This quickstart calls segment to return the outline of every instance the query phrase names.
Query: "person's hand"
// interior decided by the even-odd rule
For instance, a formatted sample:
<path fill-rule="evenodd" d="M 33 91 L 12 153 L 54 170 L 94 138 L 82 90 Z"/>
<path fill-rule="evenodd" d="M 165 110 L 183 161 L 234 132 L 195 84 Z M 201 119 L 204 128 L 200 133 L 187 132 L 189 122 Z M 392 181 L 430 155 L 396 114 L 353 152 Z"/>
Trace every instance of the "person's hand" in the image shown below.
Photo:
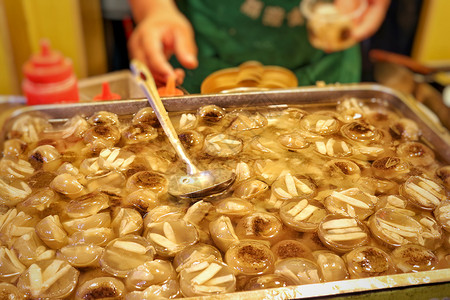
<path fill-rule="evenodd" d="M 195 43 L 193 30 L 191 25 L 184 15 L 178 10 L 173 2 L 169 0 L 158 0 L 144 1 L 137 0 L 129 2 L 132 6 L 133 14 L 138 21 L 138 25 L 131 35 L 128 45 L 130 56 L 140 60 L 146 64 L 154 77 L 156 82 L 160 84 L 166 83 L 169 77 L 175 77 L 177 84 L 181 84 L 184 79 L 185 73 L 183 69 L 174 69 L 169 62 L 170 57 L 174 55 L 183 67 L 191 69 L 196 68 L 198 64 L 197 57 L 197 47 Z"/>
<path fill-rule="evenodd" d="M 368 7 L 362 17 L 360 21 L 353 31 L 353 36 L 356 40 L 361 41 L 373 35 L 379 28 L 383 22 L 390 4 L 390 0 L 368 0 Z"/>
<path fill-rule="evenodd" d="M 368 6 L 364 13 L 359 19 L 355 27 L 352 32 L 353 39 L 359 42 L 371 36 L 376 32 L 383 22 L 387 11 L 390 4 L 390 0 L 368 0 Z M 355 5 L 358 5 L 358 0 L 336 0 L 335 2 L 341 11 L 350 10 L 354 9 Z"/>

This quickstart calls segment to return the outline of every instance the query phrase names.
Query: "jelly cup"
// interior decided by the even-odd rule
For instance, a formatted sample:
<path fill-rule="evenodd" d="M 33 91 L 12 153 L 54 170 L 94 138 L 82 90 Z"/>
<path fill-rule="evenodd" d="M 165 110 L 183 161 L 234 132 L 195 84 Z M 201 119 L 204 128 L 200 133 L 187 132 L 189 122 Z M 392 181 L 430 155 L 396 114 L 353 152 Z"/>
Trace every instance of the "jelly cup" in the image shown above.
<path fill-rule="evenodd" d="M 362 16 L 367 7 L 367 0 L 339 1 L 346 5 L 337 5 L 335 0 L 302 0 L 300 8 L 307 21 L 307 26 L 309 41 L 314 47 L 329 52 L 341 51 L 350 47 L 358 42 L 352 36 L 352 32 L 358 19 Z"/>
<path fill-rule="evenodd" d="M 350 279 L 361 278 L 365 278 L 375 276 L 379 276 L 395 274 L 396 270 L 394 263 L 391 258 L 386 252 L 379 248 L 371 246 L 362 246 L 364 247 L 359 247 L 344 255 L 343 259 L 347 262 L 347 267 L 350 274 Z"/>
<path fill-rule="evenodd" d="M 236 279 L 232 269 L 225 263 L 217 261 L 208 262 L 208 261 L 194 263 L 188 267 L 181 270 L 179 275 L 180 283 L 180 288 L 183 295 L 188 297 L 214 295 L 232 292 L 234 292 L 236 288 Z"/>
<path fill-rule="evenodd" d="M 366 226 L 360 221 L 355 218 L 348 217 L 330 214 L 323 219 L 319 225 L 318 230 L 319 238 L 326 247 L 338 253 L 344 253 L 365 245 L 369 243 L 369 232 Z"/>

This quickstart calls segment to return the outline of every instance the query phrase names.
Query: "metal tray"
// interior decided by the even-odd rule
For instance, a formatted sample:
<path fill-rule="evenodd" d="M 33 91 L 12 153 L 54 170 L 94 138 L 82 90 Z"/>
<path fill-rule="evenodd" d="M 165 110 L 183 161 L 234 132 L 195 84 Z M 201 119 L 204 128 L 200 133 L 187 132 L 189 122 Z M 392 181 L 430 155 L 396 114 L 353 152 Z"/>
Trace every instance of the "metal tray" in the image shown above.
<path fill-rule="evenodd" d="M 396 109 L 400 114 L 417 122 L 422 131 L 423 139 L 436 153 L 443 162 L 450 164 L 450 133 L 416 101 L 392 89 L 376 84 L 355 84 L 351 85 L 340 85 L 321 87 L 308 87 L 262 91 L 243 92 L 203 95 L 189 95 L 165 98 L 163 99 L 166 109 L 170 112 L 192 111 L 203 105 L 214 104 L 224 107 L 281 107 L 294 104 L 307 106 L 324 105 L 332 105 L 344 97 L 357 97 L 357 98 L 378 100 L 387 106 Z M 121 115 L 130 115 L 149 105 L 146 99 L 110 101 L 30 106 L 18 109 L 11 114 L 9 119 L 13 118 L 25 113 L 38 112 L 44 113 L 53 121 L 63 121 L 77 114 L 90 115 L 101 110 L 106 110 Z M 3 130 L 11 123 L 6 121 Z"/>
<path fill-rule="evenodd" d="M 171 112 L 192 111 L 203 105 L 214 104 L 224 107 L 284 107 L 291 104 L 302 105 L 309 107 L 324 105 L 335 105 L 337 101 L 345 97 L 355 97 L 377 101 L 387 106 L 395 109 L 404 116 L 417 122 L 422 131 L 422 140 L 432 147 L 438 157 L 443 163 L 450 164 L 450 136 L 447 130 L 435 122 L 414 103 L 414 101 L 393 90 L 377 84 L 358 84 L 354 85 L 341 85 L 321 87 L 309 87 L 280 90 L 203 95 L 191 95 L 168 98 L 163 100 L 167 110 Z M 450 269 L 437 270 L 403 274 L 339 281 L 254 291 L 238 292 L 221 295 L 205 297 L 193 297 L 185 299 L 282 299 L 305 298 L 346 294 L 350 293 L 406 287 L 446 282 L 450 282 Z M 61 122 L 77 114 L 83 114 L 87 116 L 101 110 L 106 110 L 121 115 L 130 115 L 149 105 L 146 99 L 99 102 L 36 106 L 20 108 L 12 113 L 9 121 L 22 114 L 35 112 L 44 113 L 54 122 Z M 7 128 L 10 122 L 6 122 L 3 131 Z"/>

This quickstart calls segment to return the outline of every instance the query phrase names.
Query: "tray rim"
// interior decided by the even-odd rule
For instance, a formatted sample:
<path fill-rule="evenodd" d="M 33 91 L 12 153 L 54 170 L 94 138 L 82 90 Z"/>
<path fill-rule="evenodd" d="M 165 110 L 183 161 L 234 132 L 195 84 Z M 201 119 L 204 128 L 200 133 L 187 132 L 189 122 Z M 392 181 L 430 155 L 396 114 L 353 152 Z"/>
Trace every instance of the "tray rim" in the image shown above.
<path fill-rule="evenodd" d="M 162 100 L 168 107 L 168 111 L 176 111 L 169 108 L 172 106 L 179 106 L 175 104 L 185 101 L 194 101 L 198 102 L 210 99 L 231 98 L 235 97 L 239 99 L 263 95 L 268 97 L 276 95 L 281 95 L 293 93 L 341 92 L 369 91 L 383 93 L 399 99 L 411 109 L 429 122 L 433 123 L 433 127 L 437 127 L 433 119 L 428 116 L 423 112 L 422 107 L 414 103 L 412 97 L 406 95 L 392 88 L 376 83 L 355 83 L 353 84 L 332 84 L 324 86 L 309 86 L 281 89 L 264 90 L 258 91 L 236 92 L 232 92 L 213 94 L 192 94 L 162 98 Z M 9 117 L 13 118 L 23 113 L 42 110 L 46 111 L 54 109 L 62 109 L 70 107 L 74 108 L 97 107 L 99 108 L 107 106 L 121 106 L 129 104 L 142 104 L 148 107 L 147 99 L 143 98 L 138 98 L 134 99 L 113 100 L 99 101 L 82 102 L 74 103 L 62 103 L 27 106 L 21 107 L 15 110 Z M 448 131 L 438 125 L 437 129 L 442 132 Z"/>
<path fill-rule="evenodd" d="M 410 106 L 410 101 L 406 101 L 406 96 L 400 92 L 386 86 L 374 83 L 360 83 L 356 84 L 349 84 L 327 85 L 323 87 L 315 86 L 310 86 L 282 89 L 277 89 L 256 91 L 220 93 L 216 94 L 193 94 L 169 97 L 163 97 L 161 100 L 169 106 L 175 102 L 186 100 L 201 100 L 213 97 L 217 98 L 226 97 L 250 97 L 263 94 L 268 96 L 273 95 L 277 95 L 281 93 L 297 93 L 301 92 L 312 93 L 316 92 L 357 91 L 362 90 L 382 92 L 393 96 L 402 100 Z M 113 106 L 131 103 L 142 103 L 147 104 L 147 99 L 143 98 L 139 98 L 135 99 L 110 100 L 83 102 L 71 103 L 61 103 L 26 106 L 19 108 L 11 114 L 11 117 L 15 117 L 23 113 L 35 111 L 57 109 L 61 109 L 69 107 L 100 107 L 113 105 Z"/>
<path fill-rule="evenodd" d="M 206 296 L 187 297 L 181 299 L 196 300 L 228 299 L 233 300 L 264 299 L 293 299 L 314 298 L 328 296 L 347 296 L 353 293 L 378 291 L 406 287 L 416 287 L 430 284 L 445 283 L 449 284 L 450 268 L 436 270 L 397 274 L 355 279 L 350 279 L 337 281 L 317 283 L 260 290 L 248 291 L 242 291 L 231 293 Z"/>

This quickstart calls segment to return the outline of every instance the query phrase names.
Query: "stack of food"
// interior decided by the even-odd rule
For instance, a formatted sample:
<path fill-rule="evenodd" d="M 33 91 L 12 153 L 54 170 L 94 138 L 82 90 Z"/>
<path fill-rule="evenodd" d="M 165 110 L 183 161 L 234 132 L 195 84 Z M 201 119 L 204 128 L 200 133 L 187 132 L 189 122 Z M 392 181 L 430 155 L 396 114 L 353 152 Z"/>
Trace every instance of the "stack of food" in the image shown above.
<path fill-rule="evenodd" d="M 132 116 L 120 116 L 103 110 L 89 116 L 76 115 L 63 123 L 51 122 L 45 116 L 24 114 L 15 119 L 7 134 L 0 163 L 0 286 L 5 297 L 97 299 L 101 298 L 150 299 L 209 295 L 439 269 L 450 267 L 450 167 L 438 161 L 433 150 L 420 141 L 421 131 L 414 121 L 403 117 L 385 105 L 349 97 L 332 107 L 309 106 L 225 109 L 214 105 L 203 106 L 196 111 L 172 114 L 173 121 L 185 148 L 202 169 L 223 168 L 233 169 L 237 176 L 235 184 L 223 194 L 193 203 L 185 199 L 176 199 L 167 193 L 170 175 L 184 170 L 184 164 L 176 157 L 151 109 L 145 107 Z"/>

